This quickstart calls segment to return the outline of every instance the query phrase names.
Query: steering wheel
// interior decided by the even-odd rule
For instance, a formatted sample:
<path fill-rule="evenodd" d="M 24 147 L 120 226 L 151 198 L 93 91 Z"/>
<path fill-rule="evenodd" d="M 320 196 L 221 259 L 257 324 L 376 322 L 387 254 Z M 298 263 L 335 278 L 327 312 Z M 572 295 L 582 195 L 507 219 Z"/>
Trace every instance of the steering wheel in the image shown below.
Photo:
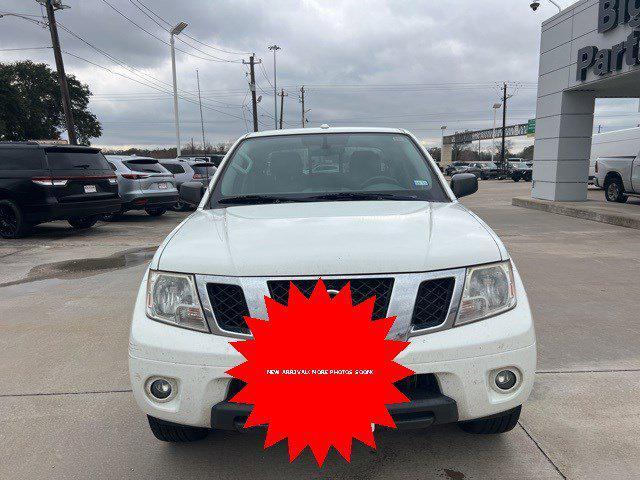
<path fill-rule="evenodd" d="M 361 186 L 361 188 L 365 188 L 378 183 L 391 183 L 400 187 L 401 187 L 401 185 L 395 178 L 386 176 L 376 176 L 371 178 L 364 182 Z"/>

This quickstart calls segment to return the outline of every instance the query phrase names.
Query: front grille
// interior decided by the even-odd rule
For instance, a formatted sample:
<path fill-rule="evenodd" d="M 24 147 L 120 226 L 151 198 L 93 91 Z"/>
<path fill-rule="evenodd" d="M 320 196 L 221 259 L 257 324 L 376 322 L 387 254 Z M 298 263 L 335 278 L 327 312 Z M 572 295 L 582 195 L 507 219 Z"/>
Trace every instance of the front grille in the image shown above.
<path fill-rule="evenodd" d="M 237 285 L 209 283 L 207 287 L 208 294 L 215 318 L 220 328 L 226 331 L 244 334 L 249 334 L 250 331 L 243 317 L 249 316 L 249 311 L 243 291 L 241 286 Z"/>
<path fill-rule="evenodd" d="M 411 323 L 413 327 L 417 330 L 435 327 L 440 325 L 445 322 L 449 309 L 455 285 L 455 278 L 443 278 L 441 279 L 429 280 L 421 283 L 418 292 Z"/>
<path fill-rule="evenodd" d="M 433 374 L 421 374 L 417 375 L 413 375 L 395 383 L 396 388 L 405 395 L 412 401 L 440 395 L 441 393 L 436 376 Z M 247 384 L 243 381 L 235 378 L 230 381 L 225 401 L 229 401 L 243 389 Z"/>
<path fill-rule="evenodd" d="M 335 279 L 323 280 L 327 290 L 335 290 L 339 291 L 350 281 L 353 304 L 357 305 L 374 296 L 376 297 L 373 314 L 373 319 L 376 320 L 386 318 L 394 282 L 393 278 L 368 278 L 364 279 Z M 268 286 L 271 298 L 284 305 L 288 304 L 290 281 L 287 280 L 268 281 Z M 310 297 L 317 283 L 317 280 L 292 280 L 293 284 L 307 297 Z"/>

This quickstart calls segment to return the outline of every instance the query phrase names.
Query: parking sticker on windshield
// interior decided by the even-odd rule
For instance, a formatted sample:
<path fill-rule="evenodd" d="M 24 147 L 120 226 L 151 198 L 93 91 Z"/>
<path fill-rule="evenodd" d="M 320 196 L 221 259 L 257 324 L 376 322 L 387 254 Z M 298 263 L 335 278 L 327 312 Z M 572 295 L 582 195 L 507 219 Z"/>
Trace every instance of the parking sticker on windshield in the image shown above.
<path fill-rule="evenodd" d="M 429 186 L 429 182 L 426 180 L 414 180 L 414 185 L 417 186 L 427 187 Z"/>

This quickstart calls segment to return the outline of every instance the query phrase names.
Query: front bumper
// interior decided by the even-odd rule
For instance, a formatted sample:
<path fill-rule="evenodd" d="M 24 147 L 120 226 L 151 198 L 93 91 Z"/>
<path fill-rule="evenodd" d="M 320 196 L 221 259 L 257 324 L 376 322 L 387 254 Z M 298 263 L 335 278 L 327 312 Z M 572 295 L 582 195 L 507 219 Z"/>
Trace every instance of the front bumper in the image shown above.
<path fill-rule="evenodd" d="M 479 322 L 411 338 L 409 347 L 400 354 L 396 361 L 410 368 L 417 374 L 434 374 L 442 396 L 432 401 L 445 405 L 441 407 L 419 405 L 415 402 L 397 406 L 415 412 L 417 408 L 426 415 L 418 416 L 423 425 L 478 419 L 508 411 L 524 403 L 532 391 L 536 365 L 536 346 L 534 329 L 527 297 L 518 274 L 514 271 L 519 302 L 513 310 Z M 152 321 L 145 316 L 145 278 L 139 293 L 133 316 L 129 350 L 129 362 L 133 393 L 138 404 L 144 413 L 169 422 L 200 427 L 237 428 L 237 420 L 245 416 L 247 406 L 226 403 L 230 380 L 226 371 L 244 361 L 237 351 L 228 344 L 236 339 L 190 331 Z M 168 403 L 158 403 L 150 399 L 144 386 L 148 379 L 156 376 L 163 376 L 174 380 L 177 386 L 177 395 Z M 492 387 L 493 373 L 502 368 L 517 369 L 521 378 L 519 386 L 509 393 L 501 393 Z M 431 422 L 428 417 L 429 412 L 434 414 Z"/>
<path fill-rule="evenodd" d="M 389 405 L 388 409 L 395 422 L 397 428 L 401 430 L 420 429 L 429 427 L 433 425 L 452 423 L 458 421 L 458 415 L 456 403 L 453 399 L 443 395 L 438 395 L 427 398 L 419 399 L 408 403 Z M 214 406 L 211 410 L 211 427 L 220 430 L 242 430 L 245 422 L 252 410 L 252 406 L 225 401 Z"/>

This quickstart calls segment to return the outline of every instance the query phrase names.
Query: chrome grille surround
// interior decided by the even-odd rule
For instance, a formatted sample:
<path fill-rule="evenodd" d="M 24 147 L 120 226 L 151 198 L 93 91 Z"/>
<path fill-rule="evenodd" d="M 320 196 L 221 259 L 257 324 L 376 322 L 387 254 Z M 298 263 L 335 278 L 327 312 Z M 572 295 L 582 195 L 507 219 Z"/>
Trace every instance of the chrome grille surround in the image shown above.
<path fill-rule="evenodd" d="M 270 296 L 268 281 L 297 280 L 366 279 L 383 278 L 393 278 L 394 282 L 391 297 L 388 308 L 388 316 L 396 316 L 397 318 L 389 334 L 388 339 L 405 340 L 411 337 L 449 329 L 453 327 L 458 311 L 466 274 L 466 268 L 419 273 L 355 275 L 305 276 L 251 277 L 236 277 L 205 275 L 195 275 L 197 288 L 207 321 L 212 333 L 227 337 L 245 339 L 252 338 L 251 334 L 245 334 L 226 331 L 220 327 L 216 321 L 212 306 L 208 295 L 207 284 L 212 283 L 239 285 L 243 289 L 250 316 L 254 318 L 267 319 L 267 314 L 264 298 Z M 443 278 L 455 278 L 454 290 L 445 321 L 441 324 L 433 327 L 417 330 L 412 327 L 412 318 L 419 288 L 423 282 Z"/>

